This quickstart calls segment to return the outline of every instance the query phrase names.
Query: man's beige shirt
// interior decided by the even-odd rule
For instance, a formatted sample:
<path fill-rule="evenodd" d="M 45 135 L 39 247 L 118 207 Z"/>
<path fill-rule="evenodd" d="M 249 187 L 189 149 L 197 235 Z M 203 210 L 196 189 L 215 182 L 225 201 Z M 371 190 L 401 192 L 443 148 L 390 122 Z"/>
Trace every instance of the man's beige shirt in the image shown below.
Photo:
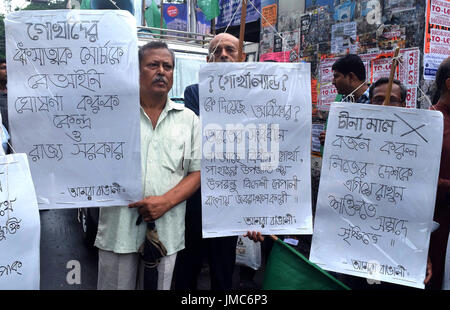
<path fill-rule="evenodd" d="M 154 130 L 150 120 L 142 108 L 140 116 L 141 134 L 141 155 L 143 186 L 144 197 L 162 195 L 177 185 L 188 173 L 200 170 L 200 162 L 201 156 L 199 119 L 192 111 L 168 99 L 165 107 L 162 112 Z M 137 209 L 131 209 L 126 206 L 100 208 L 99 224 L 95 244 L 98 248 L 117 253 L 130 253 L 137 252 L 145 238 L 146 224 L 143 220 L 140 225 L 136 225 L 138 214 Z M 156 227 L 160 238 L 170 255 L 184 248 L 185 220 L 186 201 L 183 201 L 156 220 Z M 125 166 L 123 173 L 127 173 Z"/>

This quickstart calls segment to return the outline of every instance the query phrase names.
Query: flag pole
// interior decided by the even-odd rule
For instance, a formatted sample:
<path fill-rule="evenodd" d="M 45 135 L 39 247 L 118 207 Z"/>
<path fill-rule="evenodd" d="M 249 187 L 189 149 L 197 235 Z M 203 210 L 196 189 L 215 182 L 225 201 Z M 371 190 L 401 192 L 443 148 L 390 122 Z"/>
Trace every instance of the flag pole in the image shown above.
<path fill-rule="evenodd" d="M 142 0 L 141 10 L 142 14 L 141 22 L 142 26 L 145 26 L 146 25 L 145 16 L 145 0 Z"/>
<path fill-rule="evenodd" d="M 399 52 L 399 47 L 396 47 L 394 54 L 394 57 L 391 65 L 391 69 L 389 78 L 388 87 L 386 91 L 385 100 L 383 104 L 384 105 L 389 105 L 392 88 L 393 81 L 396 68 L 398 60 L 397 59 Z"/>
<path fill-rule="evenodd" d="M 160 39 L 164 38 L 162 37 L 163 33 L 162 28 L 163 30 L 163 4 L 164 0 L 161 0 L 160 5 L 161 6 L 160 9 L 160 35 L 161 33 Z"/>
<path fill-rule="evenodd" d="M 160 27 L 162 30 L 163 26 L 163 0 L 161 0 L 160 5 L 160 12 L 161 16 L 160 21 Z"/>
<path fill-rule="evenodd" d="M 239 62 L 243 61 L 243 44 L 245 33 L 246 12 L 247 10 L 247 2 L 246 0 L 242 0 L 241 14 L 240 27 L 239 43 L 238 56 L 238 60 Z"/>

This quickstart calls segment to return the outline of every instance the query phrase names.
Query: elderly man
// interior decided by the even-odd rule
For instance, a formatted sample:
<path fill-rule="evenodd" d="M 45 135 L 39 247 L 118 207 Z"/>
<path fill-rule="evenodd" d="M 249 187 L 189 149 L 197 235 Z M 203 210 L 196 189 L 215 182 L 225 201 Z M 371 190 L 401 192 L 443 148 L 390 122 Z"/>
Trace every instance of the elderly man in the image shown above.
<path fill-rule="evenodd" d="M 445 256 L 449 233 L 450 223 L 450 166 L 449 162 L 450 154 L 450 56 L 441 63 L 436 74 L 435 85 L 436 97 L 439 101 L 431 108 L 442 112 L 444 119 L 444 126 L 443 141 L 440 165 L 438 184 L 434 217 L 434 221 L 439 223 L 439 228 L 431 234 L 430 244 L 430 248 L 429 252 L 433 266 L 433 277 L 431 281 L 431 289 L 442 289 L 445 261 Z"/>
<path fill-rule="evenodd" d="M 145 239 L 147 225 L 143 221 L 140 225 L 138 219 L 139 214 L 145 222 L 154 221 L 161 241 L 167 250 L 167 255 L 163 257 L 158 266 L 158 289 L 170 289 L 177 252 L 184 248 L 185 209 L 185 200 L 193 194 L 200 186 L 200 150 L 198 117 L 191 111 L 167 98 L 173 83 L 174 55 L 164 42 L 151 42 L 141 48 L 139 52 L 140 69 L 141 141 L 141 154 L 143 185 L 145 198 L 128 206 L 101 209 L 95 245 L 99 248 L 98 289 L 130 289 L 143 288 L 142 265 L 138 251 Z"/>
<path fill-rule="evenodd" d="M 197 289 L 197 278 L 200 273 L 202 265 L 203 255 L 206 255 L 209 263 L 211 283 L 211 289 L 216 290 L 228 290 L 232 288 L 232 277 L 235 264 L 237 236 L 202 239 L 201 197 L 200 189 L 187 201 L 186 220 L 186 249 L 179 253 L 175 274 L 175 288 L 180 290 Z M 207 58 L 207 62 L 237 62 L 245 60 L 245 54 L 242 59 L 238 59 L 238 50 L 239 40 L 235 37 L 226 33 L 221 33 L 214 37 L 209 46 L 209 54 Z M 187 86 L 184 94 L 185 102 L 185 106 L 199 115 L 199 91 L 198 84 Z"/>

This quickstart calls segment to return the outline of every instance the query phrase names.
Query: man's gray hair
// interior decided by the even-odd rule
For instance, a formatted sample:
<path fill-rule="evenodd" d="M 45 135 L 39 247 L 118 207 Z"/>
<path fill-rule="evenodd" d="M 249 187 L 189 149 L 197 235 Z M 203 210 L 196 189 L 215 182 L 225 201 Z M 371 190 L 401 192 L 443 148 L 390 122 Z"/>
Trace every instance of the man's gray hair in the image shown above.
<path fill-rule="evenodd" d="M 139 50 L 138 54 L 139 56 L 139 65 L 141 64 L 144 54 L 146 50 L 157 49 L 167 49 L 170 53 L 172 57 L 173 65 L 173 69 L 175 66 L 175 56 L 174 52 L 170 49 L 166 43 L 162 41 L 152 41 L 140 47 Z"/>

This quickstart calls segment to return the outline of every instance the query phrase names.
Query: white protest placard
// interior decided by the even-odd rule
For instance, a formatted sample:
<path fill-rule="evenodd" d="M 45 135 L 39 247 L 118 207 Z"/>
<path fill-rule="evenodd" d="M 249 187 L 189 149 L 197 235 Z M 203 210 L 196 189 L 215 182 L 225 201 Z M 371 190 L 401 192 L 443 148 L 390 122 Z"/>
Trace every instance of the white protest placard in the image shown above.
<path fill-rule="evenodd" d="M 4 156 L 0 156 L 0 290 L 20 290 L 29 289 L 38 290 L 40 281 L 40 261 L 39 257 L 40 233 L 40 221 L 36 196 L 31 176 L 26 154 L 21 153 Z"/>
<path fill-rule="evenodd" d="M 201 173 L 203 238 L 240 235 L 249 230 L 259 231 L 265 234 L 312 234 L 311 187 L 311 98 L 310 65 L 305 63 L 286 64 L 262 63 L 217 63 L 204 65 L 200 71 L 200 115 L 202 126 L 202 160 Z"/>
<path fill-rule="evenodd" d="M 328 122 L 318 197 L 310 259 L 324 269 L 346 274 L 420 288 L 424 288 L 428 248 L 434 210 L 443 135 L 443 117 L 439 111 L 417 110 L 385 106 L 373 106 L 362 104 L 335 103 L 331 106 Z"/>
<path fill-rule="evenodd" d="M 6 39 L 8 71 L 8 107 L 12 140 L 15 151 L 26 153 L 30 160 L 30 167 L 35 184 L 39 207 L 45 209 L 124 205 L 142 198 L 140 147 L 138 50 L 135 19 L 128 11 L 114 10 L 50 10 L 46 11 L 26 11 L 14 12 L 6 16 Z"/>

